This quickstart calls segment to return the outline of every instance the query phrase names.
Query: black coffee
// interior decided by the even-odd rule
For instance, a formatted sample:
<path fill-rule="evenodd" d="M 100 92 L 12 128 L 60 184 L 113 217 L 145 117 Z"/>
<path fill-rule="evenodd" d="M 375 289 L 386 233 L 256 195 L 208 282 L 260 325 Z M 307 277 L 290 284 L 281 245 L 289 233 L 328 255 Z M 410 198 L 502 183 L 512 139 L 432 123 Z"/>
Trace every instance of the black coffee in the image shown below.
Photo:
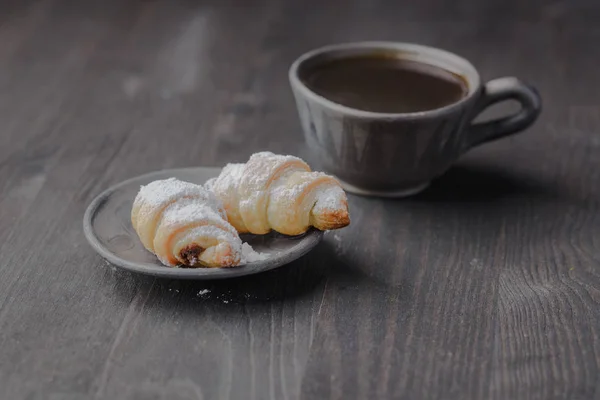
<path fill-rule="evenodd" d="M 442 107 L 458 101 L 468 93 L 467 85 L 463 78 L 446 70 L 426 64 L 388 56 L 358 56 L 328 61 L 312 66 L 300 70 L 300 78 L 314 92 L 334 102 L 353 108 L 367 111 L 387 113 L 404 113 L 430 110 Z"/>

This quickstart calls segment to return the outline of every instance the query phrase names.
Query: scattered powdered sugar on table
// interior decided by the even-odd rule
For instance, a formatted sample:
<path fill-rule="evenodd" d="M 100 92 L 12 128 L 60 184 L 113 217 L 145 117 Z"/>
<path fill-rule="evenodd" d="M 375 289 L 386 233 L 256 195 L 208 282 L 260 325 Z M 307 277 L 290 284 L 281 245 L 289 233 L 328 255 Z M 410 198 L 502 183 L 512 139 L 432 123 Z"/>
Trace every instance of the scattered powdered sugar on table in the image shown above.
<path fill-rule="evenodd" d="M 247 243 L 243 243 L 242 248 L 242 258 L 240 263 L 243 264 L 250 263 L 267 259 L 270 256 L 266 253 L 261 253 L 257 252 Z"/>

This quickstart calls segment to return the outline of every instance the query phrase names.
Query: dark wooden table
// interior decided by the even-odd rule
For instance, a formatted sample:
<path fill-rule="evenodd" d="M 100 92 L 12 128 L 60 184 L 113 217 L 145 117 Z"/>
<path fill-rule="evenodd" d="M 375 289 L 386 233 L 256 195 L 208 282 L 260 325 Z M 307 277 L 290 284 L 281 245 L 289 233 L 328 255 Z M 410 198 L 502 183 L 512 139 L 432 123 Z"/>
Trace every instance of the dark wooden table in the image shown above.
<path fill-rule="evenodd" d="M 600 4 L 597 0 L 579 1 L 462 0 L 380 1 L 263 0 L 245 1 L 31 1 L 2 1 L 0 5 L 0 400 L 149 399 L 600 399 Z M 327 235 L 326 240 L 310 254 L 285 268 L 253 277 L 209 283 L 162 280 L 133 275 L 111 267 L 89 247 L 82 234 L 82 214 L 96 193 L 128 177 L 159 169 L 242 161 L 258 150 L 307 155 L 287 81 L 287 66 L 302 52 L 327 43 L 366 39 L 411 41 L 446 48 L 471 59 L 486 79 L 511 74 L 537 85 L 544 99 L 544 111 L 538 123 L 525 133 L 474 150 L 424 194 L 401 202 L 351 197 L 352 227 Z"/>

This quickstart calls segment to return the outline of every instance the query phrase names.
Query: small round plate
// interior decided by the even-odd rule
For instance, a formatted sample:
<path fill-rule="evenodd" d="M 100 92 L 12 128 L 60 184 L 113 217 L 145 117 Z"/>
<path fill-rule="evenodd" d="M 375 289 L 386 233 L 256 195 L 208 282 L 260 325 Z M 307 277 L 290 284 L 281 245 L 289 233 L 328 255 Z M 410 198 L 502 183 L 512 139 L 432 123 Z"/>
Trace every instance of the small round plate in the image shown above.
<path fill-rule="evenodd" d="M 291 237 L 272 232 L 266 235 L 241 235 L 242 241 L 249 243 L 257 252 L 269 254 L 267 259 L 243 265 L 227 268 L 170 268 L 160 263 L 157 258 L 143 247 L 131 224 L 130 215 L 133 201 L 141 186 L 156 180 L 173 177 L 197 184 L 202 184 L 220 173 L 220 168 L 196 167 L 192 168 L 165 170 L 151 173 L 127 180 L 108 189 L 95 198 L 88 207 L 85 213 L 83 223 L 85 236 L 92 247 L 105 259 L 119 267 L 133 272 L 167 278 L 205 280 L 230 278 L 253 274 L 273 269 L 297 259 L 308 252 L 320 242 L 324 233 L 313 228 L 303 235 Z"/>

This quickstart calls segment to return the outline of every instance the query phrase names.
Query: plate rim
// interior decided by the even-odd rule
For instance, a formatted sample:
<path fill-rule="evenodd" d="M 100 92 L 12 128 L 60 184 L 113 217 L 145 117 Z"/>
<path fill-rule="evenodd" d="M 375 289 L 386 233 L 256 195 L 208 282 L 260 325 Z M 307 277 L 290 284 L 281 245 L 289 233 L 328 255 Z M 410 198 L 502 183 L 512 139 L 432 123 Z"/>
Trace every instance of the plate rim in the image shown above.
<path fill-rule="evenodd" d="M 83 231 L 87 241 L 96 252 L 107 261 L 115 266 L 128 271 L 156 277 L 167 278 L 207 280 L 233 278 L 261 273 L 281 267 L 300 258 L 314 248 L 323 238 L 324 232 L 313 228 L 309 229 L 302 240 L 307 242 L 297 250 L 284 253 L 288 261 L 277 262 L 277 257 L 272 258 L 268 266 L 258 270 L 250 268 L 262 264 L 259 262 L 249 263 L 241 266 L 213 268 L 180 268 L 164 266 L 160 266 L 153 264 L 132 262 L 118 256 L 109 250 L 105 246 L 99 239 L 93 228 L 92 219 L 103 203 L 111 194 L 121 188 L 139 180 L 163 173 L 175 174 L 183 171 L 204 170 L 221 171 L 221 167 L 205 167 L 201 166 L 158 170 L 129 178 L 107 188 L 94 197 L 85 210 L 83 217 Z"/>

